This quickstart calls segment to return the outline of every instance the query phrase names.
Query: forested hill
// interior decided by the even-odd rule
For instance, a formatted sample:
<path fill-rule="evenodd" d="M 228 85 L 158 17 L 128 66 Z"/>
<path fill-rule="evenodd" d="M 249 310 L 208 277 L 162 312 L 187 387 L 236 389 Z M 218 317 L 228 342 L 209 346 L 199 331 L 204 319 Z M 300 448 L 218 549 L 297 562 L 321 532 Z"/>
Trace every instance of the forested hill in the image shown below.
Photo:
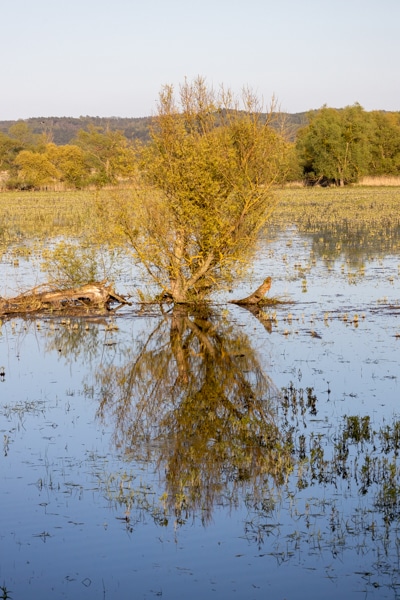
<path fill-rule="evenodd" d="M 98 117 L 82 116 L 78 118 L 68 117 L 31 118 L 24 120 L 29 126 L 32 132 L 36 134 L 40 134 L 45 133 L 48 140 L 53 142 L 57 145 L 64 145 L 69 143 L 76 137 L 79 130 L 88 130 L 90 126 L 112 131 L 117 130 L 122 132 L 127 139 L 131 140 L 136 139 L 140 139 L 144 141 L 148 139 L 149 129 L 152 117 L 130 118 L 111 117 L 107 118 Z M 300 127 L 308 123 L 307 113 L 297 113 L 295 114 L 285 114 L 285 126 L 291 139 L 294 139 L 297 131 Z M 9 130 L 17 121 L 0 121 L 0 132 L 8 134 Z"/>
<path fill-rule="evenodd" d="M 147 140 L 149 128 L 151 121 L 151 117 L 133 118 L 126 118 L 112 117 L 106 118 L 98 117 L 82 116 L 78 118 L 68 117 L 30 118 L 23 121 L 29 125 L 29 127 L 34 134 L 40 134 L 45 133 L 48 139 L 58 145 L 65 145 L 71 142 L 77 135 L 78 131 L 83 130 L 89 131 L 90 126 L 103 129 L 102 130 L 122 131 L 126 138 L 131 139 L 140 139 Z M 13 126 L 18 121 L 0 121 L 0 133 L 8 134 L 9 128 Z"/>

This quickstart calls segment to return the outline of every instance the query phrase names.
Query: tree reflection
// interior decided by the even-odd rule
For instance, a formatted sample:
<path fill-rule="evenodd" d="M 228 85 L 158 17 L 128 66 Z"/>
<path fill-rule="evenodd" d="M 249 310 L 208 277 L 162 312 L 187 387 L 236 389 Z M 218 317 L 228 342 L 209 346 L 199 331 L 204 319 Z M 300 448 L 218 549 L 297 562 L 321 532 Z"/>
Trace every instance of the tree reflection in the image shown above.
<path fill-rule="evenodd" d="M 66 362 L 78 361 L 84 359 L 86 365 L 96 362 L 99 352 L 99 348 L 112 342 L 107 341 L 110 336 L 109 331 L 110 327 L 107 321 L 104 317 L 81 318 L 73 318 L 67 317 L 55 322 L 51 322 L 51 326 L 46 332 L 47 341 L 46 348 L 48 352 L 55 350 Z"/>
<path fill-rule="evenodd" d="M 159 473 L 165 472 L 165 491 L 169 506 L 177 515 L 201 509 L 204 519 L 211 514 L 212 507 L 224 497 L 234 501 L 239 489 L 250 485 L 254 494 L 261 479 L 269 476 L 277 483 L 282 483 L 292 467 L 290 449 L 276 423 L 273 408 L 277 392 L 271 380 L 263 371 L 248 337 L 234 324 L 217 318 L 209 311 L 193 314 L 182 308 L 175 308 L 171 314 L 163 317 L 144 342 L 136 342 L 135 347 L 127 349 L 121 365 L 102 366 L 97 376 L 100 387 L 99 417 L 105 421 L 113 420 L 115 424 L 114 440 L 118 448 L 138 459 L 155 455 Z"/>

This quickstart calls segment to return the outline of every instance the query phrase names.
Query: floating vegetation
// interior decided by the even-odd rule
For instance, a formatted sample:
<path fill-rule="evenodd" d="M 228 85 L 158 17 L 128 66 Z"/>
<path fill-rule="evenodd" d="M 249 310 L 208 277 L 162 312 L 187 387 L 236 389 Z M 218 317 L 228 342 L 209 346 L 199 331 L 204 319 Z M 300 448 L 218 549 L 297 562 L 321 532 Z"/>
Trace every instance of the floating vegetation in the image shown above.
<path fill-rule="evenodd" d="M 157 526 L 168 526 L 168 517 L 164 498 L 157 498 L 155 491 L 149 485 L 142 482 L 135 486 L 135 482 L 136 476 L 131 473 L 122 472 L 97 474 L 99 489 L 113 507 L 123 507 L 123 516 L 117 518 L 125 522 L 127 530 L 131 532 L 138 523 L 142 523 L 149 516 Z"/>
<path fill-rule="evenodd" d="M 21 419 L 28 415 L 35 415 L 44 414 L 45 410 L 45 401 L 41 400 L 28 400 L 24 401 L 18 402 L 11 404 L 6 403 L 1 406 L 0 413 L 8 419 L 12 416 L 17 416 Z"/>

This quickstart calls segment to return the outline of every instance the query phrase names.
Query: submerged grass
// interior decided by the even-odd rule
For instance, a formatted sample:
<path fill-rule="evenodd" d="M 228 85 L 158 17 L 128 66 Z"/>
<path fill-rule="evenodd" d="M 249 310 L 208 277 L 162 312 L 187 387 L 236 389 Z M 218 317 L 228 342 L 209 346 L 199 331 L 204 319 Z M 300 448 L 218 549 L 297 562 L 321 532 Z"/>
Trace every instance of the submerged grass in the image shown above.
<path fill-rule="evenodd" d="M 332 231 L 347 229 L 349 233 L 364 230 L 369 238 L 388 236 L 400 230 L 400 186 L 394 187 L 364 188 L 360 187 L 332 188 L 288 188 L 277 190 L 278 204 L 271 223 L 278 227 L 296 225 L 303 231 L 313 232 L 328 229 Z M 54 192 L 5 192 L 0 194 L 0 242 L 9 244 L 18 242 L 22 240 L 63 236 L 81 236 L 94 222 L 97 214 L 93 211 L 94 203 L 108 197 L 112 193 L 116 198 L 120 192 L 126 196 L 127 190 L 115 190 Z"/>
<path fill-rule="evenodd" d="M 73 191 L 75 192 L 5 192 L 0 195 L 0 245 L 4 247 L 14 244 L 23 244 L 27 241 L 38 239 L 52 238 L 60 236 L 71 236 L 80 235 L 85 229 L 90 219 L 90 211 L 93 201 L 93 193 L 87 192 Z"/>
<path fill-rule="evenodd" d="M 282 226 L 286 224 L 295 224 L 302 228 L 309 228 L 314 224 L 347 225 L 351 228 L 359 224 L 378 227 L 383 226 L 399 226 L 400 222 L 399 208 L 400 204 L 400 186 L 394 187 L 365 188 L 357 187 L 335 188 L 287 188 L 278 190 L 279 202 L 273 218 L 273 222 Z"/>
<path fill-rule="evenodd" d="M 400 187 L 383 187 L 375 188 L 349 187 L 344 189 L 334 188 L 323 189 L 319 188 L 284 189 L 279 191 L 279 203 L 271 223 L 280 229 L 289 226 L 296 226 L 300 232 L 310 235 L 313 241 L 313 249 L 316 254 L 327 258 L 337 257 L 343 254 L 353 259 L 377 254 L 396 253 L 400 251 Z"/>
<path fill-rule="evenodd" d="M 312 240 L 312 254 L 329 261 L 341 258 L 359 266 L 367 259 L 386 254 L 400 252 L 400 187 L 364 187 L 328 188 L 287 188 L 275 190 L 278 197 L 277 207 L 271 221 L 270 234 L 274 236 L 274 231 L 294 227 Z M 118 205 L 119 194 L 128 195 L 130 190 L 104 189 L 96 191 L 44 192 L 7 192 L 0 194 L 0 260 L 7 260 L 18 267 L 19 259 L 31 256 L 42 256 L 45 260 L 45 267 L 51 278 L 52 261 L 56 263 L 56 275 L 60 275 L 60 268 L 65 271 L 66 257 L 69 269 L 77 262 L 69 260 L 67 255 L 60 258 L 60 247 L 54 247 L 55 242 L 66 245 L 66 251 L 81 252 L 80 263 L 91 268 L 105 259 L 98 260 L 99 245 L 108 237 L 114 244 L 113 250 L 107 254 L 117 256 L 124 243 L 118 239 L 118 233 L 112 234 L 101 221 L 98 210 L 104 200 L 112 195 Z"/>

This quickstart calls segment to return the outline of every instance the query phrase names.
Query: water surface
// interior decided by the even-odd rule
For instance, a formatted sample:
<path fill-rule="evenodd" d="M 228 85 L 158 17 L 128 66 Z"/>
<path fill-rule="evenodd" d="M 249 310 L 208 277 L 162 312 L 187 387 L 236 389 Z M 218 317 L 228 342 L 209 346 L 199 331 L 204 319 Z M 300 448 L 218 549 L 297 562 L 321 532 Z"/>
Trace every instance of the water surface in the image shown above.
<path fill-rule="evenodd" d="M 399 566 L 400 481 L 397 457 L 400 445 L 399 370 L 400 323 L 399 256 L 378 254 L 352 264 L 344 255 L 328 257 L 315 252 L 315 241 L 290 230 L 273 237 L 263 248 L 253 274 L 229 295 L 217 295 L 210 310 L 195 314 L 182 311 L 163 314 L 155 308 L 128 307 L 111 317 L 94 319 L 52 318 L 4 321 L 0 339 L 0 427 L 2 439 L 0 507 L 0 584 L 14 600 L 29 598 L 216 598 L 328 598 L 347 597 L 396 598 L 400 595 Z M 269 274 L 274 278 L 271 293 L 285 302 L 267 307 L 256 316 L 226 300 L 247 295 Z M 1 288 L 41 277 L 33 273 L 32 260 L 13 266 L 4 257 Z M 121 280 L 118 289 L 129 287 Z"/>

